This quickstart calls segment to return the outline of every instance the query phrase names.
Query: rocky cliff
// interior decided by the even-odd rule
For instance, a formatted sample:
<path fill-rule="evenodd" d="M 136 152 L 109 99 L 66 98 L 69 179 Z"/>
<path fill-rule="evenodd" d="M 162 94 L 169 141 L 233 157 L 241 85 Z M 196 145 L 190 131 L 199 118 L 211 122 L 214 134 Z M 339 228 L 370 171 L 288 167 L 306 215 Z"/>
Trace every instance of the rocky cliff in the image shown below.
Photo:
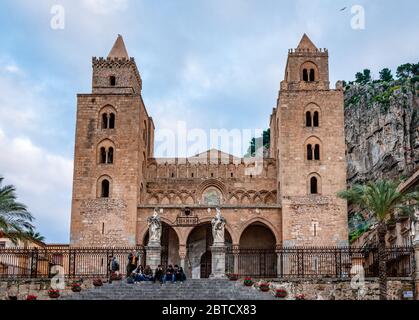
<path fill-rule="evenodd" d="M 419 98 L 418 91 L 415 83 L 409 80 L 386 82 L 378 81 L 365 84 L 349 84 L 345 90 L 345 122 L 348 168 L 348 184 L 360 183 L 371 180 L 376 180 L 381 178 L 398 179 L 404 179 L 408 177 L 419 168 Z"/>

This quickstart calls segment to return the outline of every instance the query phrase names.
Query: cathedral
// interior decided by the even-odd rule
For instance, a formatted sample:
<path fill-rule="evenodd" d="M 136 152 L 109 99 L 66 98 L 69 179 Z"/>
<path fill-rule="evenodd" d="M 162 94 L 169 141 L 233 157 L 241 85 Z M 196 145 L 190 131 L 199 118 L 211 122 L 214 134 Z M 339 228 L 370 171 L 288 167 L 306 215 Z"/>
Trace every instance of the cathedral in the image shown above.
<path fill-rule="evenodd" d="M 134 59 L 129 56 L 122 37 L 118 37 L 107 58 L 93 58 L 92 93 L 78 95 L 71 225 L 71 247 L 147 247 L 149 243 L 149 218 L 158 213 L 162 226 L 160 255 L 162 263 L 180 264 L 192 278 L 208 277 L 211 271 L 211 249 L 214 241 L 210 223 L 218 211 L 225 219 L 225 247 L 232 252 L 274 252 L 277 248 L 321 246 L 348 246 L 347 203 L 335 195 L 346 188 L 346 173 L 344 123 L 344 105 L 342 84 L 338 82 L 335 89 L 330 88 L 329 75 L 328 50 L 317 48 L 305 34 L 296 48 L 288 50 L 288 58 L 276 105 L 270 117 L 270 142 L 269 153 L 261 163 L 238 158 L 218 150 L 210 150 L 189 158 L 155 158 L 154 153 L 154 120 L 148 112 L 142 97 L 142 79 Z"/>

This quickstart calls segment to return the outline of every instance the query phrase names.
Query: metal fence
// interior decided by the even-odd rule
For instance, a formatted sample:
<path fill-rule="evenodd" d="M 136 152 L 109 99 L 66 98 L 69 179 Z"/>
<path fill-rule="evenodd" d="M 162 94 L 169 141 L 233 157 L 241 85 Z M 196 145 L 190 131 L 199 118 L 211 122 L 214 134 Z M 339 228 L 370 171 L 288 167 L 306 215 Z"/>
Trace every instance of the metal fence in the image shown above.
<path fill-rule="evenodd" d="M 340 279 L 349 278 L 355 274 L 362 274 L 366 277 L 378 277 L 378 271 L 379 259 L 377 247 L 362 248 L 318 247 L 297 247 L 293 248 L 279 248 L 268 250 L 231 248 L 227 253 L 226 261 L 227 263 L 226 268 L 227 272 L 237 274 L 240 276 L 247 276 L 259 278 L 299 278 L 303 279 L 318 278 L 338 278 Z M 414 269 L 414 251 L 412 247 L 394 247 L 386 249 L 387 276 L 392 277 L 409 277 L 413 275 Z"/>
<path fill-rule="evenodd" d="M 357 273 L 364 272 L 365 277 L 377 277 L 379 261 L 378 251 L 377 247 L 361 248 L 346 248 L 328 247 L 318 248 L 310 247 L 263 249 L 242 249 L 236 245 L 227 250 L 226 257 L 226 272 L 237 274 L 242 277 L 247 276 L 258 278 L 299 278 L 303 279 L 318 278 L 348 278 Z M 116 248 L 85 248 L 50 247 L 43 249 L 0 249 L 0 278 L 52 278 L 58 271 L 70 278 L 92 278 L 109 276 L 109 264 L 113 257 L 117 258 L 120 264 L 121 275 L 126 275 L 126 268 L 129 253 L 136 252 L 140 259 L 140 263 L 144 266 L 146 259 L 145 247 Z M 414 251 L 412 247 L 393 247 L 386 250 L 387 276 L 392 277 L 411 277 L 414 272 Z M 167 266 L 168 258 L 167 247 L 162 249 L 162 264 Z"/>

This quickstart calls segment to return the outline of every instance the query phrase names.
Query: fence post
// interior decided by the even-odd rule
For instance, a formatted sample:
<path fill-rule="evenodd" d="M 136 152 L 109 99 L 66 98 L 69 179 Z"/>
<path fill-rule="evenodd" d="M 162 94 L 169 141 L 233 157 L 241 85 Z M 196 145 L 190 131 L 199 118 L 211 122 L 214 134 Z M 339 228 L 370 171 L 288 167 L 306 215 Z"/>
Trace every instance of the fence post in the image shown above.
<path fill-rule="evenodd" d="M 38 264 L 38 257 L 39 255 L 38 250 L 37 248 L 33 248 L 31 252 L 31 278 L 37 278 Z"/>

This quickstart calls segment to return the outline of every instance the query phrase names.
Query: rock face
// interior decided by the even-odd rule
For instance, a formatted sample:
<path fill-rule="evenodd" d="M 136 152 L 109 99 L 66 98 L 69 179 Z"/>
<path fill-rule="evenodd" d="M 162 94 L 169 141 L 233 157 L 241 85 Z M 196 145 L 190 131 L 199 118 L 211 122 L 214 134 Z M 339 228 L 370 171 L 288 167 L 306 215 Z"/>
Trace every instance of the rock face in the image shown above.
<path fill-rule="evenodd" d="M 354 84 L 347 86 L 345 92 L 345 124 L 347 151 L 348 173 L 348 185 L 382 178 L 395 179 L 408 177 L 419 168 L 419 97 L 413 84 L 408 80 L 403 83 L 393 82 L 389 83 L 383 82 L 372 83 L 364 85 Z"/>

